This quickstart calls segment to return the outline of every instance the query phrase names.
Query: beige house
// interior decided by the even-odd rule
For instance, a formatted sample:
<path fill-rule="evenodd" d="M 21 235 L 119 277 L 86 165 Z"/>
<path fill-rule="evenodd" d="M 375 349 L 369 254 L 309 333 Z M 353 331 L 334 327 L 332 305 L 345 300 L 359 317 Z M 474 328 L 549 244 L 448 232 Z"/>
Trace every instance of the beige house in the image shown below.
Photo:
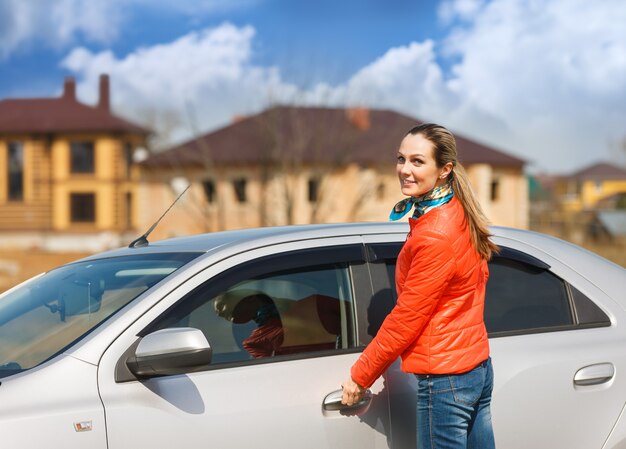
<path fill-rule="evenodd" d="M 135 149 L 144 145 L 149 131 L 116 116 L 110 110 L 109 77 L 103 74 L 100 79 L 98 104 L 94 106 L 82 104 L 76 99 L 74 78 L 69 77 L 65 80 L 63 93 L 59 98 L 8 99 L 0 101 L 0 248 L 39 248 L 56 251 L 95 251 L 119 244 L 127 239 L 124 234 L 134 235 L 138 216 L 136 198 L 137 194 L 138 168 L 132 159 Z"/>
<path fill-rule="evenodd" d="M 397 145 L 404 134 L 420 121 L 395 112 L 386 110 L 280 107 L 266 110 L 256 115 L 234 121 L 231 125 L 152 156 L 142 163 L 142 178 L 138 202 L 149 207 L 142 208 L 139 219 L 145 230 L 161 215 L 188 184 L 189 189 L 153 232 L 151 240 L 180 235 L 250 227 L 329 222 L 364 221 L 386 221 L 392 206 L 402 198 L 394 168 Z M 485 211 L 493 224 L 523 228 L 528 227 L 528 187 L 523 171 L 524 161 L 457 135 L 457 142 L 460 160 L 466 168 Z"/>

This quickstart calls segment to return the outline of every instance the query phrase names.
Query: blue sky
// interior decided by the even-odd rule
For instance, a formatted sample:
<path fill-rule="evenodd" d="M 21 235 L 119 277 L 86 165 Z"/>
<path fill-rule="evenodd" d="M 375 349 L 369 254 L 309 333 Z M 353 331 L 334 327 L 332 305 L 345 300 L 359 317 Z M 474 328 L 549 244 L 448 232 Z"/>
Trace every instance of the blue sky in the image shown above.
<path fill-rule="evenodd" d="M 0 0 L 0 98 L 58 96 L 65 75 L 76 77 L 81 101 L 95 103 L 99 73 L 111 75 L 113 107 L 117 114 L 156 129 L 161 147 L 228 124 L 234 115 L 253 114 L 274 103 L 340 107 L 354 105 L 391 109 L 423 120 L 439 122 L 459 133 L 529 161 L 529 170 L 564 174 L 599 161 L 626 162 L 626 149 L 620 149 L 626 134 L 626 3 L 621 0 L 353 0 L 176 0 Z"/>

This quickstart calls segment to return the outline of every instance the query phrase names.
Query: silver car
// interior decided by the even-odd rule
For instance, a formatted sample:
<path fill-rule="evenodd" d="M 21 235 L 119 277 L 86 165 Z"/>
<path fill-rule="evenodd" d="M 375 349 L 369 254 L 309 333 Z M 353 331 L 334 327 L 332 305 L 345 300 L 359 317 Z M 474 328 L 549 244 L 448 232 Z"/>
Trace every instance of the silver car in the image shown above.
<path fill-rule="evenodd" d="M 349 408 L 340 404 L 340 384 L 395 302 L 394 281 L 395 259 L 409 229 L 406 223 L 301 226 L 234 231 L 173 239 L 111 251 L 54 269 L 0 295 L 0 442 L 6 448 L 173 448 L 415 448 L 415 377 L 401 372 L 397 362 L 374 384 L 362 402 Z M 498 448 L 546 448 L 591 449 L 626 448 L 626 376 L 626 270 L 578 247 L 542 234 L 494 227 L 495 239 L 503 251 L 491 261 L 485 314 L 495 372 L 493 420 Z"/>

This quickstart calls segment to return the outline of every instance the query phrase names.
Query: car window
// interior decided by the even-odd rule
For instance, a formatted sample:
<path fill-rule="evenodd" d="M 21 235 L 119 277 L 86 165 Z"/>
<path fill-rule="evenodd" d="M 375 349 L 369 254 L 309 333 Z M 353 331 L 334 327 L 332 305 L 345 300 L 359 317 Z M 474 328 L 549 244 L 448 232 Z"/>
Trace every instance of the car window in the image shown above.
<path fill-rule="evenodd" d="M 333 263 L 333 254 L 328 252 L 322 257 L 316 257 L 309 250 L 285 255 L 259 259 L 228 271 L 202 285 L 184 298 L 149 330 L 176 327 L 191 327 L 199 329 L 204 333 L 213 351 L 212 364 L 240 362 L 324 351 L 335 351 L 354 347 L 352 310 L 353 298 L 349 265 L 344 250 L 335 255 L 339 261 Z"/>
<path fill-rule="evenodd" d="M 77 342 L 124 306 L 202 253 L 169 253 L 165 254 L 145 254 L 86 260 L 59 267 L 8 292 L 0 302 L 0 378 L 33 368 Z"/>
<path fill-rule="evenodd" d="M 514 331 L 564 326 L 573 324 L 573 318 L 571 312 L 566 284 L 549 271 L 503 257 L 494 257 L 489 264 L 490 276 L 486 291 L 485 322 L 488 332 Z"/>
<path fill-rule="evenodd" d="M 610 319 L 593 301 L 571 285 L 551 272 L 549 265 L 523 252 L 502 246 L 500 255 L 494 256 L 489 263 L 490 275 L 486 290 L 485 323 L 490 336 L 508 335 L 514 333 L 529 333 L 585 327 L 610 326 Z M 401 244 L 372 245 L 375 261 L 384 260 L 387 270 L 388 284 L 393 288 L 395 302 L 395 258 L 391 257 L 399 252 Z"/>

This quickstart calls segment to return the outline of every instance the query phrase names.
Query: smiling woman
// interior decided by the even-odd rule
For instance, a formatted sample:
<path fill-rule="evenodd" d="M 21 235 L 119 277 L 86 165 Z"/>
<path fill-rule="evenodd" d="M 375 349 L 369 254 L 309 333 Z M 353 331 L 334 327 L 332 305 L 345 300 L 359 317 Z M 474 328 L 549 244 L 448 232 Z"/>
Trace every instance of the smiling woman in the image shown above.
<path fill-rule="evenodd" d="M 411 129 L 400 144 L 396 169 L 402 193 L 409 196 L 394 207 L 390 218 L 399 219 L 414 207 L 414 213 L 409 221 L 411 230 L 398 257 L 395 275 L 398 297 L 396 305 L 387 317 L 373 340 L 365 349 L 351 370 L 351 377 L 343 383 L 343 403 L 350 406 L 362 400 L 368 389 L 400 355 L 403 371 L 417 376 L 417 446 L 423 449 L 439 447 L 466 449 L 494 449 L 495 445 L 490 412 L 493 375 L 484 317 L 486 283 L 489 275 L 487 262 L 498 249 L 491 241 L 485 218 L 471 190 L 465 174 L 457 160 L 456 143 L 452 134 L 441 125 L 423 124 Z"/>

